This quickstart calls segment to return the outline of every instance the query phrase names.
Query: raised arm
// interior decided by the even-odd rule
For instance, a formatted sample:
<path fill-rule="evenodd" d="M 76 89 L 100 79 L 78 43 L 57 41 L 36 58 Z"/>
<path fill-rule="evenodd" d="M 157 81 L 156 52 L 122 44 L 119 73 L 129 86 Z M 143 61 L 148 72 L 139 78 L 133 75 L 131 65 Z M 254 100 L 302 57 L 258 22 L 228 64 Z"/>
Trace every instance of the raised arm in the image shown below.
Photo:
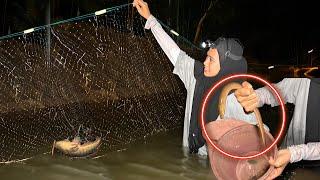
<path fill-rule="evenodd" d="M 181 50 L 178 46 L 173 40 L 163 29 L 160 24 L 155 17 L 152 16 L 148 7 L 148 4 L 142 0 L 134 0 L 133 5 L 135 7 L 136 7 L 140 15 L 144 17 L 147 21 L 145 25 L 145 29 L 151 29 L 152 32 L 157 41 L 173 65 L 175 65 Z"/>

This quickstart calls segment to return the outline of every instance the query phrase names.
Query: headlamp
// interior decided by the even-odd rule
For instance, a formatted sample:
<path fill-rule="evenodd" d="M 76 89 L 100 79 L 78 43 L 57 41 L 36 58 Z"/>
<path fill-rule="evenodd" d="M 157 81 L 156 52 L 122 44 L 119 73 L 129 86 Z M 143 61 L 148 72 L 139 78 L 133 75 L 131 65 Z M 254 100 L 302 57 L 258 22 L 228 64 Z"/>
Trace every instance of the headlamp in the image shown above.
<path fill-rule="evenodd" d="M 206 48 L 214 48 L 215 47 L 215 43 L 210 40 L 207 40 L 201 43 L 201 47 L 205 49 Z"/>
<path fill-rule="evenodd" d="M 239 56 L 232 54 L 228 46 L 229 44 L 227 43 L 229 43 L 228 39 L 221 37 L 219 38 L 214 42 L 210 40 L 207 40 L 201 43 L 201 47 L 204 49 L 209 48 L 217 48 L 217 45 L 223 41 L 226 41 L 227 47 L 227 49 L 224 55 L 226 56 L 224 57 L 228 57 L 233 60 L 240 60 L 244 57 L 240 56 Z"/>

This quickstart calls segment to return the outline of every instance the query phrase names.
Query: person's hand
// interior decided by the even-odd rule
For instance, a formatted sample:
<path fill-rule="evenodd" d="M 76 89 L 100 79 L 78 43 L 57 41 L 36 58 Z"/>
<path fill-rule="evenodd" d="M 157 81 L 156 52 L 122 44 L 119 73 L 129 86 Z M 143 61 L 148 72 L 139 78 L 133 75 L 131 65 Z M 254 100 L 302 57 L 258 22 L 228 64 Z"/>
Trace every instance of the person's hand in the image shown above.
<path fill-rule="evenodd" d="M 151 14 L 147 3 L 142 0 L 134 0 L 133 2 L 133 6 L 136 7 L 136 8 L 140 15 L 146 19 L 148 19 Z"/>
<path fill-rule="evenodd" d="M 270 165 L 274 166 L 275 169 L 273 170 L 267 179 L 270 180 L 274 179 L 280 175 L 282 175 L 281 174 L 289 162 L 290 162 L 291 154 L 289 149 L 283 149 L 278 152 L 278 154 L 276 160 L 275 160 L 272 158 L 270 158 L 269 163 Z"/>
<path fill-rule="evenodd" d="M 78 151 L 80 143 L 79 145 L 79 143 L 71 142 L 71 144 L 67 149 L 68 152 L 73 152 Z"/>
<path fill-rule="evenodd" d="M 236 90 L 235 93 L 234 93 L 238 101 L 245 110 L 247 112 L 251 112 L 256 108 L 258 107 L 259 99 L 251 84 L 245 81 L 245 82 L 242 83 L 242 88 Z"/>

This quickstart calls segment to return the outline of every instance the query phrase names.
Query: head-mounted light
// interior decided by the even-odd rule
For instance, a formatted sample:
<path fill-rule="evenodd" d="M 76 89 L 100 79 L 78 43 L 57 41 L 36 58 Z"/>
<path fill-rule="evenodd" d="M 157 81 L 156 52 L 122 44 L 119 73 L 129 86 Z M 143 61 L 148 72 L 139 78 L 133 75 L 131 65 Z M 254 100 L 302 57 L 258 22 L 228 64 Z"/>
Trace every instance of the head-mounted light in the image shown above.
<path fill-rule="evenodd" d="M 240 60 L 244 57 L 240 56 L 239 56 L 232 54 L 228 46 L 228 40 L 225 38 L 221 37 L 219 38 L 214 42 L 210 40 L 207 40 L 201 43 L 201 47 L 204 49 L 209 48 L 217 48 L 217 46 L 220 42 L 225 41 L 227 41 L 227 51 L 225 52 L 225 56 L 231 58 L 233 60 Z"/>
<path fill-rule="evenodd" d="M 201 43 L 201 47 L 205 49 L 206 48 L 213 48 L 217 45 L 212 41 L 211 40 L 207 40 Z"/>

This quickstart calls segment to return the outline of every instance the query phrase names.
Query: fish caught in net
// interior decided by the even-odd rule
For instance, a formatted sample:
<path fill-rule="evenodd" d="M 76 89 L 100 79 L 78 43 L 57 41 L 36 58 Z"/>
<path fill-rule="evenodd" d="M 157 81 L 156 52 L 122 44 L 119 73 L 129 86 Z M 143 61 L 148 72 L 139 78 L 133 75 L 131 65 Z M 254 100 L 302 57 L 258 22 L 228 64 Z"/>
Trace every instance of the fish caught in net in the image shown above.
<path fill-rule="evenodd" d="M 76 137 L 80 127 L 86 132 L 85 137 L 100 137 L 102 142 L 98 152 L 98 156 L 113 151 L 144 137 L 166 130 L 182 126 L 184 111 L 185 91 L 180 81 L 172 73 L 173 67 L 149 31 L 145 31 L 144 26 L 145 21 L 133 10 L 132 5 L 115 8 L 99 16 L 94 15 L 38 28 L 33 32 L 23 34 L 0 40 L 0 163 L 14 162 L 51 151 L 53 142 Z"/>

